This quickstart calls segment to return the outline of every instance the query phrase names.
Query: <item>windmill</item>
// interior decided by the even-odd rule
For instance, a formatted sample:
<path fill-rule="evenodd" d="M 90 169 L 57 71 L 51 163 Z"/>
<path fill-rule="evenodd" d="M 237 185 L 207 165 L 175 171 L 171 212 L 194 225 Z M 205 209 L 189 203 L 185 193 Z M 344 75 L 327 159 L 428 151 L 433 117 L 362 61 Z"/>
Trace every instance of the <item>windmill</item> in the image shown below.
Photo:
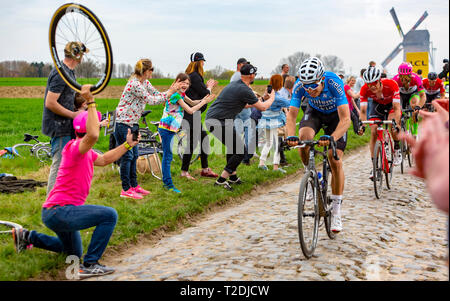
<path fill-rule="evenodd" d="M 434 61 L 432 52 L 430 52 L 430 35 L 428 30 L 416 30 L 428 15 L 427 10 L 411 29 L 405 34 L 404 33 L 401 27 L 394 8 L 391 8 L 390 12 L 393 18 L 398 30 L 400 35 L 403 40 L 381 64 L 384 68 L 403 50 L 404 52 L 403 61 L 406 61 L 406 54 L 413 52 L 426 52 L 430 54 L 431 62 L 434 68 Z"/>

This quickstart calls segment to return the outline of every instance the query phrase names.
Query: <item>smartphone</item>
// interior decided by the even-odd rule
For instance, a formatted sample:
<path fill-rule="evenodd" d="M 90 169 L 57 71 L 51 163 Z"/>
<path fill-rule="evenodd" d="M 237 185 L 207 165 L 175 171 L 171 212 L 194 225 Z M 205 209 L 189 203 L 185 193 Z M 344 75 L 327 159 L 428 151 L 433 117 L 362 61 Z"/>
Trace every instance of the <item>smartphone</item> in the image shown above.
<path fill-rule="evenodd" d="M 131 130 L 131 131 L 133 135 L 133 141 L 137 141 L 138 140 L 139 130 L 139 125 L 133 125 L 133 126 Z"/>
<path fill-rule="evenodd" d="M 270 94 L 271 94 L 272 90 L 273 89 L 271 85 L 268 85 L 267 88 L 267 93 Z"/>

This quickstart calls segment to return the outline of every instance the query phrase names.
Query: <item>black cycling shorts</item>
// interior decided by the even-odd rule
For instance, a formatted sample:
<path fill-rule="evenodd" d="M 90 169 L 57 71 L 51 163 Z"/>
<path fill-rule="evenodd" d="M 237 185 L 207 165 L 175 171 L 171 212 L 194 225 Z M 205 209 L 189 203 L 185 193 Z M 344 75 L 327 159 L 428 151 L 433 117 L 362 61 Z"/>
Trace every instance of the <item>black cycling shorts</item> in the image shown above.
<path fill-rule="evenodd" d="M 340 121 L 339 116 L 337 111 L 329 114 L 325 114 L 318 111 L 309 106 L 306 109 L 303 117 L 300 123 L 299 128 L 308 127 L 313 129 L 316 135 L 323 127 L 325 135 L 331 135 L 336 129 Z M 346 147 L 347 141 L 347 133 L 345 133 L 344 136 L 337 140 L 337 149 L 344 151 Z"/>
<path fill-rule="evenodd" d="M 440 93 L 435 93 L 437 94 L 426 94 L 426 103 L 428 104 L 432 102 L 433 100 L 441 98 L 440 97 Z"/>
<path fill-rule="evenodd" d="M 369 116 L 369 120 L 380 120 L 382 121 L 387 120 L 388 115 L 393 112 L 393 103 L 390 103 L 386 105 L 378 103 L 374 101 L 373 100 L 371 108 L 370 109 Z"/>

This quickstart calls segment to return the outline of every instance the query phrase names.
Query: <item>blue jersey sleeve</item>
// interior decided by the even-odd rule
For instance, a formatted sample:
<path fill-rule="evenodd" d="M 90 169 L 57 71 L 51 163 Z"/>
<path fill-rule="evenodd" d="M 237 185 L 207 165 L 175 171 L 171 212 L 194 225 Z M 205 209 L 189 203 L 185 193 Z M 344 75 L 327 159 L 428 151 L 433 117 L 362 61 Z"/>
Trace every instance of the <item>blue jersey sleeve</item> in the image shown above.
<path fill-rule="evenodd" d="M 290 106 L 292 106 L 298 108 L 300 108 L 301 102 L 304 95 L 305 91 L 302 84 L 299 80 L 297 80 L 294 85 L 293 90 L 292 99 L 291 97 Z"/>
<path fill-rule="evenodd" d="M 342 80 L 337 76 L 332 76 L 328 78 L 327 77 L 327 82 L 329 89 L 329 90 L 333 96 L 336 100 L 336 107 L 338 107 L 342 105 L 348 105 L 348 102 L 345 93 L 344 84 Z"/>

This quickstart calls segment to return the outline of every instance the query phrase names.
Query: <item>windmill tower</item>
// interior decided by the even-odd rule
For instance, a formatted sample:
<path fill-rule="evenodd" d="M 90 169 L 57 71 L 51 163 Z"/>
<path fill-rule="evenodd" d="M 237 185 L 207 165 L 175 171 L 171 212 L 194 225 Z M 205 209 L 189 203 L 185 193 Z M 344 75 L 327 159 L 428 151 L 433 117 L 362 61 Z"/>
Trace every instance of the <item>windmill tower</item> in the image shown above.
<path fill-rule="evenodd" d="M 431 60 L 431 64 L 432 64 L 434 68 L 434 62 L 433 53 L 430 49 L 430 35 L 428 30 L 416 30 L 428 15 L 427 10 L 423 15 L 409 31 L 405 35 L 401 27 L 394 8 L 393 7 L 390 11 L 398 30 L 400 35 L 403 40 L 381 64 L 385 68 L 403 49 L 403 61 L 407 61 L 407 54 L 410 53 L 427 52 Z"/>

